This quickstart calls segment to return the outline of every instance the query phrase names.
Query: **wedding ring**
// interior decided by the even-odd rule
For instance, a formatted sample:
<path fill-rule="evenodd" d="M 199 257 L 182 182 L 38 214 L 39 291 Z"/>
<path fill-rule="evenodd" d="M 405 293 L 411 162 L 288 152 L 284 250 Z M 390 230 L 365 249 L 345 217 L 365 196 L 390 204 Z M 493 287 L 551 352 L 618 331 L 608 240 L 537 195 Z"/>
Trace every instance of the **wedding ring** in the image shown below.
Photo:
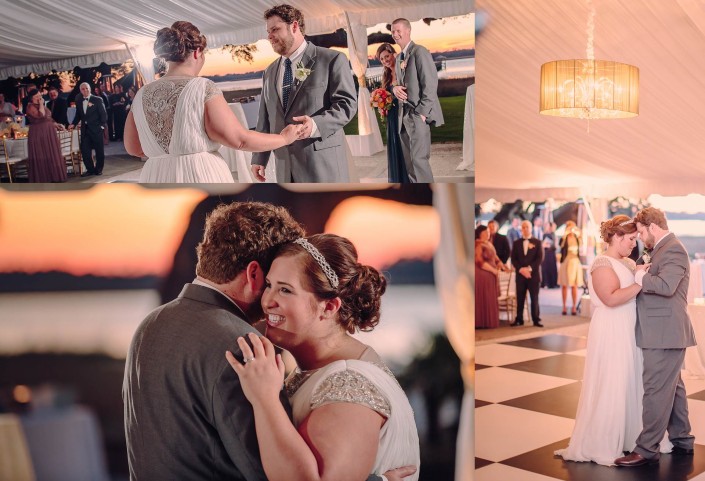
<path fill-rule="evenodd" d="M 244 358 L 244 363 L 247 363 L 251 361 L 254 361 L 255 359 L 254 357 Z"/>

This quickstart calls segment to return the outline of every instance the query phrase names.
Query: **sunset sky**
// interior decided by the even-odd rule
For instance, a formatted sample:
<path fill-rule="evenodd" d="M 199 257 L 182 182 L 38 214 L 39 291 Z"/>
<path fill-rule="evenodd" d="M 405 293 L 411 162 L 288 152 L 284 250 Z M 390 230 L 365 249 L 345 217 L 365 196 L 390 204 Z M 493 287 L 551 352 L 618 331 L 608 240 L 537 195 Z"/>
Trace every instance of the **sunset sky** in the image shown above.
<path fill-rule="evenodd" d="M 412 22 L 412 41 L 425 46 L 432 52 L 474 48 L 474 14 L 464 15 L 465 16 L 450 17 L 432 22 L 430 26 L 420 21 Z M 244 73 L 263 70 L 268 65 L 277 58 L 277 54 L 273 51 L 267 39 L 256 42 L 257 50 L 253 64 L 233 61 L 229 53 L 216 49 L 210 50 L 207 55 L 205 66 L 201 72 L 201 76 L 223 75 L 231 73 Z M 386 32 L 386 24 L 380 24 L 368 28 L 368 33 L 379 32 Z M 368 47 L 368 53 L 371 58 L 376 51 L 378 44 Z M 347 54 L 347 49 L 340 49 L 343 53 Z"/>
<path fill-rule="evenodd" d="M 196 188 L 149 189 L 133 184 L 102 184 L 86 190 L 43 192 L 11 192 L 0 189 L 0 260 L 0 273 L 22 272 L 31 274 L 42 272 L 59 271 L 78 276 L 90 274 L 108 277 L 164 276 L 171 269 L 174 254 L 180 243 L 194 208 L 207 194 Z M 432 206 L 407 205 L 401 202 L 358 195 L 341 202 L 327 218 L 325 231 L 348 237 L 357 246 L 360 262 L 382 269 L 406 259 L 430 260 L 440 240 L 440 219 Z"/>

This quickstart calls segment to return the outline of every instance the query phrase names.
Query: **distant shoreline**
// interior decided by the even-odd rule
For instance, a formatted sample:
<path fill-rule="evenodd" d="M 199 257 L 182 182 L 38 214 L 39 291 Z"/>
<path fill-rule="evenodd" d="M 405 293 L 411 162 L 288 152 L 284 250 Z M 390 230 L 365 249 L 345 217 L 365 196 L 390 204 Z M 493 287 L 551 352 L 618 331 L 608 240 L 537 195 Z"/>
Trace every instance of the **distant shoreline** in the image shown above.
<path fill-rule="evenodd" d="M 468 86 L 474 83 L 474 78 L 472 77 L 463 78 L 443 79 L 439 80 L 438 93 L 439 97 L 447 97 L 452 96 L 465 95 Z M 252 88 L 248 89 L 228 90 L 222 92 L 227 102 L 231 103 L 243 97 L 248 97 L 262 94 L 261 93 L 262 88 Z"/>

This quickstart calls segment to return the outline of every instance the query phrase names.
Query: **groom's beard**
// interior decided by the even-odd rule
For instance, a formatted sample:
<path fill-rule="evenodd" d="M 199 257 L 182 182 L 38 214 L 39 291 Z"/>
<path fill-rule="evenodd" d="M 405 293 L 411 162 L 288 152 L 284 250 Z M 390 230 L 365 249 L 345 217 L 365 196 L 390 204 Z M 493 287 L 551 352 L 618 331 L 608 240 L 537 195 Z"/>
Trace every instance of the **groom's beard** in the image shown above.
<path fill-rule="evenodd" d="M 260 301 L 258 301 L 250 305 L 245 312 L 250 324 L 253 324 L 263 319 L 264 319 L 265 315 Z"/>
<path fill-rule="evenodd" d="M 641 240 L 643 241 L 645 248 L 646 248 L 650 250 L 654 248 L 655 244 L 655 236 L 652 234 L 648 233 L 646 237 Z"/>
<path fill-rule="evenodd" d="M 289 31 L 286 32 L 287 36 L 285 37 L 276 39 L 276 42 L 270 42 L 274 51 L 278 54 L 283 56 L 287 54 L 293 45 L 294 41 L 293 34 Z"/>

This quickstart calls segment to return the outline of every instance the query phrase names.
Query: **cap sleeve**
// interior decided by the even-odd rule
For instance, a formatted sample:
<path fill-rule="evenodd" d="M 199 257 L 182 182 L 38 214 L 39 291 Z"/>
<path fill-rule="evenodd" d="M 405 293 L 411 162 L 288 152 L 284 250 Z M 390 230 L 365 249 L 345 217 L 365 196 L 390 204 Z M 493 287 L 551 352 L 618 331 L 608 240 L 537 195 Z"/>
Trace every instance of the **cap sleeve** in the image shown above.
<path fill-rule="evenodd" d="M 594 272 L 597 268 L 603 267 L 607 267 L 612 268 L 612 266 L 609 260 L 604 256 L 598 256 L 593 262 L 590 269 L 590 273 Z"/>
<path fill-rule="evenodd" d="M 311 410 L 332 403 L 350 403 L 363 405 L 373 410 L 386 418 L 390 416 L 391 412 L 390 403 L 373 382 L 362 374 L 351 369 L 346 369 L 331 374 L 324 379 L 315 390 L 311 399 Z"/>
<path fill-rule="evenodd" d="M 206 88 L 205 101 L 206 102 L 219 95 L 223 96 L 222 92 L 213 81 L 207 80 Z"/>

